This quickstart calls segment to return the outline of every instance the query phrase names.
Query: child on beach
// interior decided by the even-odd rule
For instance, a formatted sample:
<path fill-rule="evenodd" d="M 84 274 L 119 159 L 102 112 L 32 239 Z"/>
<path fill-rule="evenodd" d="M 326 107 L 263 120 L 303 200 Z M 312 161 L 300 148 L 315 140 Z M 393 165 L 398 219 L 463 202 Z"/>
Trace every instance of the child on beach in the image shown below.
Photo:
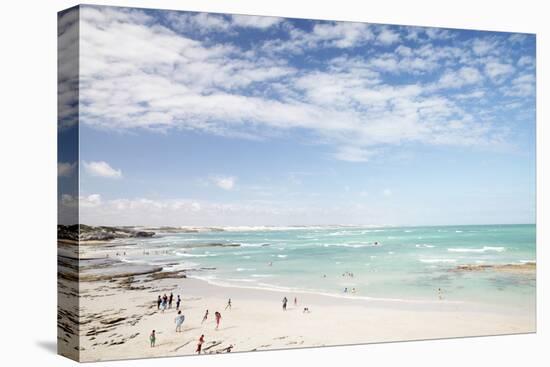
<path fill-rule="evenodd" d="M 150 340 L 150 345 L 151 347 L 155 347 L 156 338 L 155 331 L 156 330 L 152 330 L 152 331 L 149 338 Z"/>
<path fill-rule="evenodd" d="M 221 318 L 221 312 L 220 314 L 217 310 L 215 313 L 216 325 L 216 329 L 220 328 L 219 327 L 220 322 Z"/>
<path fill-rule="evenodd" d="M 204 335 L 201 335 L 198 342 L 197 346 L 196 351 L 198 354 L 201 354 L 202 346 L 204 342 Z"/>
<path fill-rule="evenodd" d="M 229 298 L 228 301 L 227 306 L 226 304 L 225 310 L 227 310 L 229 308 L 231 311 L 231 305 L 232 307 L 231 302 L 231 298 Z"/>
<path fill-rule="evenodd" d="M 287 300 L 286 296 L 285 296 L 282 301 L 283 304 L 282 305 L 283 311 L 286 311 L 287 304 L 288 300 Z"/>
<path fill-rule="evenodd" d="M 201 322 L 201 324 L 205 322 L 207 319 L 209 314 L 209 310 L 207 309 L 205 313 Z"/>
<path fill-rule="evenodd" d="M 181 301 L 180 295 L 177 295 L 176 306 L 176 310 L 179 310 Z"/>
<path fill-rule="evenodd" d="M 185 319 L 185 316 L 181 314 L 181 311 L 178 311 L 178 314 L 176 318 L 175 317 L 176 328 L 176 332 L 181 332 L 181 327 Z"/>

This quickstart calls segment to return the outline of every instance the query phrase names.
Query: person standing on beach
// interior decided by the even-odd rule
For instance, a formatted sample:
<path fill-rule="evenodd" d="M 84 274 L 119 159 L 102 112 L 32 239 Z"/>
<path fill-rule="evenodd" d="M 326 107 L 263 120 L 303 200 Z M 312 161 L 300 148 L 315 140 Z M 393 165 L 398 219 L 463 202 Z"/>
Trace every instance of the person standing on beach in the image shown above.
<path fill-rule="evenodd" d="M 297 297 L 294 297 L 294 305 L 296 308 L 297 304 Z"/>
<path fill-rule="evenodd" d="M 164 312 L 166 310 L 167 306 L 167 299 L 164 297 L 163 297 L 161 305 L 161 312 Z"/>
<path fill-rule="evenodd" d="M 286 311 L 287 304 L 288 300 L 287 300 L 286 296 L 285 296 L 282 301 L 282 305 L 283 311 Z"/>
<path fill-rule="evenodd" d="M 442 300 L 443 299 L 442 290 L 441 288 L 438 288 L 438 296 L 439 300 Z"/>
<path fill-rule="evenodd" d="M 185 319 L 185 316 L 181 314 L 181 311 L 178 311 L 178 314 L 176 318 L 175 317 L 176 328 L 176 332 L 181 332 L 181 327 Z"/>
<path fill-rule="evenodd" d="M 181 301 L 180 295 L 177 295 L 176 306 L 176 310 L 179 310 Z"/>
<path fill-rule="evenodd" d="M 201 354 L 202 346 L 204 342 L 204 334 L 200 336 L 197 346 L 196 351 L 199 355 Z"/>
<path fill-rule="evenodd" d="M 170 310 L 172 308 L 173 298 L 173 294 L 171 291 L 169 298 L 169 301 L 168 302 Z"/>
<path fill-rule="evenodd" d="M 220 314 L 217 310 L 215 313 L 216 325 L 216 329 L 220 328 L 219 327 L 220 322 L 221 318 L 221 312 Z"/>
<path fill-rule="evenodd" d="M 226 311 L 229 307 L 230 311 L 232 306 L 231 302 L 231 298 L 230 299 L 229 297 L 228 302 L 226 306 L 225 309 Z"/>
<path fill-rule="evenodd" d="M 205 313 L 201 322 L 202 325 L 207 319 L 209 314 L 209 310 L 207 309 Z"/>
<path fill-rule="evenodd" d="M 159 294 L 157 301 L 157 310 L 160 310 L 160 306 L 162 302 L 162 299 L 160 295 Z"/>
<path fill-rule="evenodd" d="M 152 330 L 152 331 L 149 338 L 150 340 L 150 345 L 151 347 L 155 347 L 156 337 L 155 330 Z"/>

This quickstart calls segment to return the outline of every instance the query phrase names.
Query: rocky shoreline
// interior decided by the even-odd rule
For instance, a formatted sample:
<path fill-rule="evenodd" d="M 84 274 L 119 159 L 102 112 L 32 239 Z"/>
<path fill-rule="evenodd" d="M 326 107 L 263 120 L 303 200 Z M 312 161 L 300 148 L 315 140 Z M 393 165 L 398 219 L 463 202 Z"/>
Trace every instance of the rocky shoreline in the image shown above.
<path fill-rule="evenodd" d="M 91 226 L 82 224 L 76 225 L 58 225 L 58 240 L 83 241 L 107 241 L 122 238 L 149 238 L 154 236 L 156 232 L 140 230 L 130 227 Z"/>
<path fill-rule="evenodd" d="M 536 272 L 536 262 L 524 262 L 526 263 L 514 264 L 471 264 L 459 265 L 451 270 L 457 272 L 471 272 L 490 271 L 505 272 L 523 274 L 528 274 Z"/>

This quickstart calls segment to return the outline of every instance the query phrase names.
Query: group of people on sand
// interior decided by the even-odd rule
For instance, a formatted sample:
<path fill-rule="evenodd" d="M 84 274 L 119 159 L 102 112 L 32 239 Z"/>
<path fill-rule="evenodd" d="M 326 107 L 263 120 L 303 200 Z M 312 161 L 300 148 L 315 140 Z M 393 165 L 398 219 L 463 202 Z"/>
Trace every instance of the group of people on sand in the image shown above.
<path fill-rule="evenodd" d="M 282 299 L 282 307 L 283 311 L 286 311 L 287 309 L 288 300 L 286 296 Z M 294 305 L 294 307 L 298 307 L 298 301 L 297 297 L 294 297 L 293 303 Z M 303 312 L 303 313 L 307 313 L 311 312 L 308 307 L 304 307 Z"/>
<path fill-rule="evenodd" d="M 222 317 L 220 312 L 216 311 L 214 314 L 216 322 L 216 329 L 218 329 L 220 324 L 221 320 Z M 202 325 L 205 321 L 207 321 L 209 315 L 209 311 L 208 308 L 205 312 L 205 313 L 201 322 Z M 226 308 L 227 310 L 227 307 Z"/>
<path fill-rule="evenodd" d="M 353 288 L 350 290 L 349 291 L 347 287 L 344 288 L 344 293 L 348 293 L 350 292 L 354 294 L 356 293 L 356 288 Z"/>
<path fill-rule="evenodd" d="M 165 294 L 161 298 L 160 294 L 157 299 L 157 310 L 161 310 L 163 312 L 168 308 L 172 309 L 172 306 L 174 298 L 173 293 L 170 293 L 170 297 Z M 176 306 L 176 310 L 180 309 L 181 300 L 180 295 L 177 295 Z"/>
<path fill-rule="evenodd" d="M 160 294 L 157 299 L 157 309 L 163 312 L 168 308 L 172 308 L 172 304 L 174 299 L 173 292 L 169 296 L 165 294 L 161 297 Z M 182 326 L 185 320 L 185 316 L 180 309 L 179 310 L 181 301 L 180 295 L 177 295 L 176 307 L 177 313 L 175 318 L 176 332 L 182 332 Z M 214 314 L 216 325 L 216 330 L 219 329 L 222 317 L 221 312 L 217 311 Z M 156 330 L 152 330 L 149 339 L 151 347 L 155 347 L 156 341 Z M 204 335 L 201 335 L 195 351 L 200 355 L 202 350 L 202 345 L 204 342 Z M 207 308 L 200 324 L 203 324 L 209 318 L 209 311 Z M 225 308 L 231 310 L 232 304 L 231 298 L 229 298 Z M 232 344 L 221 351 L 230 352 L 234 348 Z"/>

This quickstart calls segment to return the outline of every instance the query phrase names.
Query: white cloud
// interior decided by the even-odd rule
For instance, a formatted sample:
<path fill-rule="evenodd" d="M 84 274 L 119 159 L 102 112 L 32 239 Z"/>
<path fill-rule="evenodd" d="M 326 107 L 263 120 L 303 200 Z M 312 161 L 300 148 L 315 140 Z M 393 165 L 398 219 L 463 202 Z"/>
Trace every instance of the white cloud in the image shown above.
<path fill-rule="evenodd" d="M 384 195 L 382 196 L 389 197 L 393 195 L 393 194 L 391 190 L 387 188 L 385 189 L 384 189 L 382 193 Z"/>
<path fill-rule="evenodd" d="M 499 62 L 500 61 L 489 61 L 485 66 L 485 72 L 494 82 L 499 83 L 503 81 L 506 77 L 513 73 L 515 69 L 512 65 Z"/>
<path fill-rule="evenodd" d="M 213 177 L 212 180 L 216 186 L 217 186 L 222 189 L 227 190 L 231 190 L 235 187 L 236 181 L 237 180 L 235 177 L 225 176 L 216 176 L 218 177 Z"/>
<path fill-rule="evenodd" d="M 452 94 L 439 94 L 435 85 L 412 81 L 408 84 L 390 85 L 384 84 L 381 72 L 414 74 L 432 71 L 445 64 L 451 70 L 458 70 L 456 76 L 445 81 L 449 86 L 472 85 L 481 77 L 473 65 L 461 65 L 472 53 L 466 48 L 425 44 L 411 49 L 401 48 L 394 54 L 352 57 L 342 56 L 331 60 L 315 69 L 299 70 L 289 65 L 281 50 L 309 52 L 320 47 L 345 48 L 376 42 L 376 36 L 393 31 L 389 28 L 379 29 L 367 24 L 318 22 L 310 32 L 285 25 L 289 39 L 263 42 L 263 46 L 244 51 L 232 43 L 210 44 L 205 36 L 199 41 L 183 36 L 160 24 L 151 24 L 152 20 L 146 16 L 110 9 L 84 7 L 81 12 L 81 63 L 80 114 L 82 123 L 96 127 L 115 130 L 142 129 L 156 130 L 181 129 L 199 131 L 211 134 L 248 138 L 263 138 L 275 135 L 280 136 L 298 129 L 307 131 L 318 138 L 318 143 L 331 146 L 336 159 L 361 162 L 369 159 L 380 145 L 408 143 L 487 146 L 500 143 L 502 135 L 490 118 L 474 118 L 460 105 L 465 99 L 454 98 Z M 492 58 L 484 70 L 491 79 L 499 81 L 513 72 L 513 68 Z M 200 18 L 204 24 L 221 31 L 232 19 L 214 15 Z M 385 35 L 388 41 L 397 36 Z"/>
<path fill-rule="evenodd" d="M 340 160 L 344 161 L 353 162 L 367 162 L 372 156 L 376 154 L 375 152 L 371 151 L 358 147 L 353 147 L 350 146 L 346 147 L 342 147 L 335 153 L 335 157 Z"/>
<path fill-rule="evenodd" d="M 474 67 L 469 67 L 465 66 L 456 71 L 452 71 L 448 70 L 443 74 L 438 83 L 441 88 L 459 88 L 466 85 L 476 84 L 482 81 L 482 76 L 478 69 Z"/>
<path fill-rule="evenodd" d="M 532 74 L 524 74 L 519 76 L 512 80 L 510 84 L 503 87 L 503 92 L 505 95 L 517 97 L 524 97 L 533 96 L 535 93 L 535 76 Z"/>
<path fill-rule="evenodd" d="M 233 24 L 240 27 L 256 28 L 261 29 L 266 29 L 276 25 L 280 23 L 284 19 L 277 17 L 260 16 L 240 15 L 233 15 L 232 18 Z"/>
<path fill-rule="evenodd" d="M 535 66 L 535 60 L 533 57 L 529 56 L 522 56 L 518 59 L 517 64 L 520 67 L 525 67 L 530 68 Z"/>
<path fill-rule="evenodd" d="M 312 35 L 315 40 L 327 42 L 331 46 L 341 48 L 355 47 L 368 41 L 372 40 L 374 36 L 370 29 L 368 24 L 363 23 L 343 22 L 337 23 L 326 23 L 316 24 L 313 29 Z"/>
<path fill-rule="evenodd" d="M 388 28 L 383 28 L 377 36 L 377 38 L 376 38 L 378 42 L 384 45 L 390 45 L 394 43 L 399 41 L 400 37 L 398 33 Z"/>
<path fill-rule="evenodd" d="M 94 208 L 100 206 L 102 203 L 101 195 L 97 194 L 89 194 L 91 195 L 84 196 L 80 196 L 78 202 L 79 206 L 82 208 Z"/>
<path fill-rule="evenodd" d="M 63 194 L 60 201 L 61 205 L 66 208 L 78 208 L 79 206 L 82 208 L 94 208 L 99 206 L 102 204 L 101 195 L 97 194 L 85 195 L 79 196 L 78 199 L 75 196 L 67 194 Z M 77 215 L 76 213 L 73 213 L 73 217 Z"/>
<path fill-rule="evenodd" d="M 467 93 L 463 93 L 456 95 L 456 98 L 461 100 L 474 99 L 478 99 L 478 100 L 484 97 L 486 94 L 485 90 L 481 90 L 480 89 Z"/>
<path fill-rule="evenodd" d="M 107 162 L 103 161 L 95 161 L 89 162 L 83 161 L 83 165 L 85 170 L 89 175 L 94 176 L 100 177 L 117 179 L 122 177 L 122 173 L 120 169 L 115 169 L 110 166 Z"/>
<path fill-rule="evenodd" d="M 68 177 L 72 176 L 75 170 L 76 166 L 76 162 L 71 163 L 63 162 L 58 162 L 58 177 Z"/>
<path fill-rule="evenodd" d="M 170 24 L 173 28 L 183 32 L 194 31 L 198 31 L 199 33 L 218 32 L 226 32 L 230 30 L 231 26 L 231 22 L 221 15 L 204 13 L 167 12 L 166 17 Z"/>
<path fill-rule="evenodd" d="M 496 41 L 485 39 L 475 39 L 472 44 L 472 49 L 473 51 L 476 55 L 481 56 L 488 54 L 497 50 L 498 44 Z"/>
<path fill-rule="evenodd" d="M 264 42 L 262 46 L 262 51 L 272 54 L 290 53 L 299 54 L 303 53 L 310 49 L 321 48 L 339 48 L 343 49 L 357 47 L 374 40 L 375 36 L 371 29 L 369 24 L 349 22 L 318 22 L 313 27 L 312 31 L 308 32 L 287 24 L 289 39 L 287 40 L 275 39 Z"/>

